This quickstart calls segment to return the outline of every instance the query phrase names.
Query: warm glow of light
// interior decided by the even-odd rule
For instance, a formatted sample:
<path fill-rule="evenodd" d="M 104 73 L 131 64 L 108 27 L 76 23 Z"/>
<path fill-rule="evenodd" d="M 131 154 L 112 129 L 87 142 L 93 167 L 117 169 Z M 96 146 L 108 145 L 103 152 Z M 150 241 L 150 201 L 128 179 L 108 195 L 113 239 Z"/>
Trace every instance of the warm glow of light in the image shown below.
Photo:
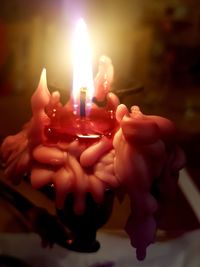
<path fill-rule="evenodd" d="M 91 103 L 91 100 L 93 96 L 94 92 L 93 74 L 92 69 L 92 62 L 91 49 L 89 39 L 89 37 L 86 25 L 83 19 L 79 19 L 77 23 L 74 35 L 72 51 L 73 69 L 73 97 L 75 106 L 79 106 L 80 89 L 84 87 L 85 88 L 87 89 L 86 104 L 88 107 Z"/>

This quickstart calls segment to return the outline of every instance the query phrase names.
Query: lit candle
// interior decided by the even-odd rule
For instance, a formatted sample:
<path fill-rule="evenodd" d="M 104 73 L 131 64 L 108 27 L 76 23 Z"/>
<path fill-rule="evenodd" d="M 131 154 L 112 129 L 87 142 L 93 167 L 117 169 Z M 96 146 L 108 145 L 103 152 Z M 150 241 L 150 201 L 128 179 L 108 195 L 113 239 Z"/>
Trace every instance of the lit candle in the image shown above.
<path fill-rule="evenodd" d="M 15 183 L 19 183 L 25 173 L 30 173 L 30 181 L 35 190 L 48 185 L 53 185 L 56 193 L 56 204 L 58 208 L 62 208 L 65 202 L 66 196 L 71 192 L 74 197 L 74 212 L 79 215 L 84 213 L 86 204 L 86 196 L 89 192 L 96 203 L 102 203 L 107 188 L 121 192 L 125 192 L 130 196 L 131 212 L 127 222 L 126 230 L 131 240 L 131 244 L 136 247 L 138 260 L 144 259 L 147 246 L 154 241 L 156 228 L 159 223 L 159 216 L 155 216 L 162 209 L 162 205 L 176 188 L 178 173 L 184 162 L 184 154 L 176 144 L 175 139 L 175 130 L 172 122 L 164 118 L 144 115 L 137 106 L 133 106 L 130 113 L 125 105 L 119 105 L 117 97 L 109 92 L 113 77 L 113 67 L 110 59 L 104 56 L 100 58 L 99 70 L 94 82 L 92 76 L 91 58 L 88 47 L 88 38 L 84 22 L 80 19 L 76 33 L 75 44 L 73 69 L 74 75 L 72 97 L 66 105 L 61 105 L 59 92 L 50 93 L 47 87 L 46 76 L 47 71 L 43 70 L 39 84 L 31 99 L 32 113 L 33 115 L 31 119 L 17 135 L 6 137 L 1 146 L 1 154 L 5 164 L 5 174 Z M 103 100 L 104 106 L 100 105 Z M 95 95 L 95 101 L 92 100 Z"/>
<path fill-rule="evenodd" d="M 102 138 L 103 136 L 112 137 L 115 131 L 117 124 L 114 114 L 118 104 L 118 98 L 113 94 L 109 94 L 111 84 L 113 75 L 113 67 L 110 59 L 105 56 L 101 57 L 99 65 L 99 69 L 95 83 L 95 88 L 93 78 L 92 69 L 91 50 L 89 44 L 89 39 L 86 26 L 82 19 L 78 21 L 74 36 L 73 49 L 73 88 L 71 98 L 69 102 L 66 105 L 62 106 L 60 102 L 60 95 L 58 91 L 50 96 L 50 92 L 46 93 L 45 98 L 48 103 L 45 106 L 46 113 L 49 119 L 49 123 L 45 128 L 45 133 L 48 140 L 51 141 L 72 141 L 76 139 L 84 139 L 84 142 L 96 139 Z M 32 98 L 32 104 L 33 114 L 38 112 L 37 103 L 39 98 L 43 98 L 46 91 L 46 84 L 44 84 L 44 78 L 42 78 L 39 86 Z M 104 105 L 98 106 L 98 101 L 101 101 L 104 100 Z M 44 86 L 44 92 L 40 91 Z M 94 96 L 96 102 L 92 101 Z"/>

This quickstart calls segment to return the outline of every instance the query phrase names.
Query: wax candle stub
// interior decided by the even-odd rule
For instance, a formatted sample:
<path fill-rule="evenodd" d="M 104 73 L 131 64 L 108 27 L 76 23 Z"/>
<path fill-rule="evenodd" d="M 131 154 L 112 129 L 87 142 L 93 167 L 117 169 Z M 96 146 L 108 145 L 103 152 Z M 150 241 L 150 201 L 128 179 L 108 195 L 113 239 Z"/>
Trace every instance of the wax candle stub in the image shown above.
<path fill-rule="evenodd" d="M 70 224 L 74 230 L 73 236 L 79 236 L 78 245 L 85 238 L 91 242 L 95 241 L 96 230 L 104 223 L 108 216 L 104 216 L 104 211 L 110 213 L 112 209 L 113 193 L 122 200 L 125 194 L 129 196 L 131 212 L 128 217 L 125 229 L 136 252 L 137 260 L 144 260 L 148 246 L 155 241 L 156 230 L 160 225 L 163 209 L 176 190 L 179 171 L 185 164 L 185 155 L 176 143 L 175 134 L 175 128 L 172 122 L 162 117 L 143 114 L 139 107 L 133 106 L 130 112 L 125 105 L 119 105 L 119 101 L 116 95 L 109 92 L 113 78 L 113 68 L 111 60 L 105 56 L 101 57 L 98 72 L 94 81 L 91 69 L 91 60 L 89 50 L 84 46 L 88 43 L 86 27 L 81 19 L 76 33 L 82 33 L 74 39 L 79 41 L 74 46 L 82 45 L 81 49 L 74 51 L 74 76 L 72 96 L 64 106 L 60 100 L 60 92 L 50 93 L 47 87 L 46 78 L 46 71 L 42 72 L 40 83 L 31 99 L 32 117 L 18 134 L 6 137 L 1 146 L 1 156 L 5 164 L 5 174 L 15 185 L 23 179 L 24 174 L 30 174 L 29 179 L 32 187 L 36 189 L 53 188 L 55 205 L 58 210 L 68 209 L 68 212 L 59 212 L 67 216 L 64 221 L 70 220 Z M 75 229 L 73 220 L 71 224 L 71 214 L 78 220 Z M 88 225 L 87 230 L 89 234 L 85 233 L 85 221 Z M 90 229 L 94 238 L 90 239 Z M 112 192 L 111 199 L 107 192 Z M 79 62 L 79 58 L 84 61 Z"/>

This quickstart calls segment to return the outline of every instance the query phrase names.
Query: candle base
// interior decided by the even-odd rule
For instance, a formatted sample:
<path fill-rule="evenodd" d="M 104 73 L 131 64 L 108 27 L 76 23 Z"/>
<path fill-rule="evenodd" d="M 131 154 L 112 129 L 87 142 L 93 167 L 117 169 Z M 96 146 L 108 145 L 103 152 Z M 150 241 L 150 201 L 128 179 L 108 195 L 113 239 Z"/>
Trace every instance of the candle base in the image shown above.
<path fill-rule="evenodd" d="M 72 238 L 67 240 L 67 245 L 68 249 L 79 252 L 96 252 L 100 247 L 100 243 L 96 239 L 96 234 L 97 230 L 103 226 L 108 220 L 112 212 L 113 203 L 114 199 L 114 193 L 110 190 L 106 190 L 103 203 L 99 204 L 95 202 L 90 194 L 87 194 L 86 199 L 86 207 L 85 212 L 81 215 L 75 215 L 73 208 L 73 194 L 69 194 L 65 200 L 65 204 L 63 209 L 58 209 L 57 214 L 59 218 L 66 227 L 70 230 L 72 234 Z"/>

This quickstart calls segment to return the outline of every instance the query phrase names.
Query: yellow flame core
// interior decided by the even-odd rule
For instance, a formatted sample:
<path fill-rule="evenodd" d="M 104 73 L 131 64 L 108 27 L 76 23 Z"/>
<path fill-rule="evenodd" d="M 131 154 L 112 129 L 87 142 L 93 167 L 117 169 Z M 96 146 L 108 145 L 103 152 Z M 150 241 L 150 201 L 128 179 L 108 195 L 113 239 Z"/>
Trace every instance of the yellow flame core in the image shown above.
<path fill-rule="evenodd" d="M 91 102 L 94 92 L 94 84 L 93 80 L 92 63 L 91 48 L 90 46 L 89 37 L 86 25 L 83 19 L 79 19 L 77 23 L 74 35 L 72 51 L 73 69 L 73 96 L 74 104 L 79 106 L 80 93 L 80 89 L 82 88 L 86 88 L 87 92 L 86 100 L 86 104 L 88 107 L 91 103 Z"/>

